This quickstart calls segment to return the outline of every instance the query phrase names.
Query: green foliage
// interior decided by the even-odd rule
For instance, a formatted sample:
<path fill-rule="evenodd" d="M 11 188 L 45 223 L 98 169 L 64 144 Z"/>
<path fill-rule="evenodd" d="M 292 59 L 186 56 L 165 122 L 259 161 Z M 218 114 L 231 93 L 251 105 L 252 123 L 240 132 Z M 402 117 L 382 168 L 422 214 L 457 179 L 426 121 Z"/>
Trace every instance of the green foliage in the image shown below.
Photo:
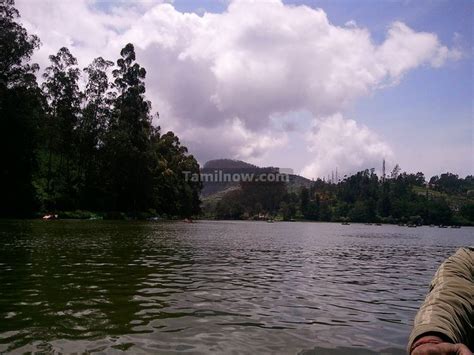
<path fill-rule="evenodd" d="M 422 173 L 409 174 L 402 172 L 398 166 L 390 178 L 380 180 L 372 170 L 365 170 L 348 177 L 337 184 L 326 182 L 319 179 L 313 182 L 309 188 L 302 186 L 298 194 L 286 192 L 284 188 L 276 185 L 264 187 L 254 183 L 242 186 L 240 190 L 235 190 L 223 196 L 214 212 L 216 218 L 254 218 L 259 215 L 279 215 L 284 221 L 297 217 L 317 221 L 349 221 L 365 223 L 382 222 L 386 223 L 433 224 L 474 224 L 474 203 L 467 193 L 471 189 L 472 177 L 461 179 L 456 176 L 456 187 L 451 186 L 451 191 L 459 191 L 460 196 L 437 192 L 429 188 Z M 266 202 L 269 196 L 280 200 L 279 207 L 276 211 Z"/>
<path fill-rule="evenodd" d="M 465 205 L 461 207 L 461 213 L 460 213 L 462 217 L 470 221 L 474 221 L 474 202 L 472 202 L 470 203 Z"/>
<path fill-rule="evenodd" d="M 256 206 L 265 211 L 273 215 L 277 213 L 280 207 L 281 202 L 284 200 L 286 193 L 286 187 L 284 182 L 263 182 L 259 181 L 251 182 L 241 182 L 240 185 L 241 189 L 240 202 L 249 212 L 253 214 L 256 212 L 252 210 Z"/>
<path fill-rule="evenodd" d="M 114 80 L 110 84 L 108 72 L 114 63 L 99 57 L 82 71 L 77 66 L 77 60 L 65 46 L 49 57 L 51 64 L 45 69 L 41 91 L 34 75 L 39 66 L 27 64 L 33 52 L 39 45 L 39 39 L 29 34 L 16 20 L 19 15 L 12 0 L 0 2 L 1 23 L 0 43 L 0 151 L 5 165 L 0 176 L 2 199 L 0 206 L 0 216 L 12 215 L 17 216 L 32 214 L 36 211 L 75 211 L 59 213 L 64 218 L 87 218 L 96 216 L 89 211 L 122 211 L 105 213 L 106 218 L 122 218 L 126 215 L 133 218 L 152 217 L 149 211 L 163 215 L 188 217 L 200 213 L 199 193 L 202 185 L 199 181 L 186 181 L 184 172 L 199 172 L 199 164 L 171 131 L 161 135 L 160 127 L 154 127 L 150 103 L 145 96 L 145 84 L 146 70 L 137 63 L 134 46 L 128 43 L 121 51 L 116 67 L 112 72 Z M 83 75 L 86 80 L 85 90 L 81 91 L 78 84 Z"/>
<path fill-rule="evenodd" d="M 64 219 L 88 219 L 96 217 L 97 216 L 93 213 L 89 211 L 77 210 L 73 211 L 69 211 L 61 212 L 58 215 L 59 218 Z"/>
<path fill-rule="evenodd" d="M 222 200 L 218 202 L 215 211 L 216 217 L 220 219 L 241 219 L 244 213 L 244 207 L 240 201 L 243 193 L 239 190 L 233 191 L 227 194 Z"/>
<path fill-rule="evenodd" d="M 39 173 L 45 177 L 46 186 L 44 188 L 49 198 L 42 202 L 47 209 L 56 208 L 61 210 L 74 208 L 74 202 L 77 198 L 77 166 L 78 122 L 81 111 L 81 95 L 78 84 L 80 71 L 76 66 L 78 60 L 64 47 L 55 55 L 48 56 L 52 64 L 45 69 L 43 76 L 45 80 L 42 86 L 44 95 L 48 102 L 46 115 L 42 125 L 43 135 L 45 144 L 43 148 L 48 154 L 46 165 L 40 167 L 45 169 Z"/>
<path fill-rule="evenodd" d="M 474 190 L 474 176 L 468 176 L 464 179 L 460 179 L 456 174 L 449 173 L 445 173 L 438 176 L 433 176 L 430 180 L 430 185 L 437 191 L 453 194 L 467 194 L 469 191 Z"/>
<path fill-rule="evenodd" d="M 38 65 L 28 63 L 33 52 L 39 45 L 39 39 L 35 36 L 28 35 L 27 30 L 15 21 L 19 16 L 12 0 L 8 0 L 0 2 L 0 156 L 2 163 L 2 169 L 0 173 L 0 194 L 1 198 L 0 215 L 11 216 L 27 216 L 32 214 L 37 205 L 34 186 L 32 182 L 37 166 L 36 152 L 39 141 L 39 125 L 43 112 L 43 100 L 36 81 L 35 73 L 38 69 Z"/>
<path fill-rule="evenodd" d="M 36 87 L 36 79 L 34 74 L 39 68 L 37 64 L 29 64 L 28 62 L 32 55 L 35 49 L 39 48 L 40 42 L 38 37 L 27 33 L 26 29 L 15 21 L 20 16 L 12 0 L 3 0 L 0 4 L 0 85 L 5 86 L 8 88 L 30 86 Z"/>

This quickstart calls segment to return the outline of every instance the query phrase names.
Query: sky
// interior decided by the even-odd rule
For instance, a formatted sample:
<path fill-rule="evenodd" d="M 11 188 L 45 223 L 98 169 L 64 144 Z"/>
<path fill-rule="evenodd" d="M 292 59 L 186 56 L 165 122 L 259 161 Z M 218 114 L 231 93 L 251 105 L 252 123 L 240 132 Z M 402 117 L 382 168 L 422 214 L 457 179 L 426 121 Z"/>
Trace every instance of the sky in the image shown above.
<path fill-rule="evenodd" d="M 264 166 L 277 166 L 290 169 L 309 178 L 324 177 L 337 169 L 340 176 L 369 168 L 379 171 L 385 158 L 388 172 L 398 163 L 404 172 L 423 172 L 428 177 L 449 171 L 463 176 L 474 173 L 473 75 L 472 71 L 474 2 L 467 0 L 401 0 L 323 0 L 212 0 L 138 1 L 116 0 L 16 0 L 22 22 L 29 32 L 40 36 L 42 45 L 32 58 L 44 69 L 48 64 L 48 56 L 66 45 L 78 59 L 80 67 L 85 67 L 97 56 L 116 61 L 120 49 L 130 42 L 136 46 L 137 61 L 147 69 L 146 95 L 160 115 L 156 122 L 165 130 L 173 130 L 201 164 L 215 158 L 233 158 Z"/>

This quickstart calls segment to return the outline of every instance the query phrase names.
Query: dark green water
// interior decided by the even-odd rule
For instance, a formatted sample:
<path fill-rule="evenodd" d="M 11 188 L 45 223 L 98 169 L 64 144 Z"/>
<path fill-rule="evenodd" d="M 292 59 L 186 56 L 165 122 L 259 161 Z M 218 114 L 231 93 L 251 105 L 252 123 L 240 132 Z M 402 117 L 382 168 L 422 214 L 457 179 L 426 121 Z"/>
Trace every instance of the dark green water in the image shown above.
<path fill-rule="evenodd" d="M 0 221 L 0 352 L 32 352 L 167 353 L 184 352 L 188 353 L 377 354 L 403 354 L 412 319 L 427 290 L 427 286 L 439 263 L 460 246 L 473 244 L 473 229 L 410 228 L 394 226 L 343 225 L 324 223 L 284 223 L 246 222 L 150 223 L 91 221 Z"/>

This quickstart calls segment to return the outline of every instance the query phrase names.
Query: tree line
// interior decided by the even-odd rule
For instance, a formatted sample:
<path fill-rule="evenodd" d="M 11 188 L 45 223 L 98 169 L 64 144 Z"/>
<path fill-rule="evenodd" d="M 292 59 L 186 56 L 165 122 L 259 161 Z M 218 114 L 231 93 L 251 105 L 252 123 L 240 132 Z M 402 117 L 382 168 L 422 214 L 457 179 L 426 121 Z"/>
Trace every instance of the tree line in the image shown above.
<path fill-rule="evenodd" d="M 128 44 L 122 49 L 116 64 L 99 56 L 83 69 L 79 68 L 77 60 L 66 46 L 49 56 L 50 63 L 42 75 L 42 84 L 38 83 L 39 65 L 31 63 L 31 57 L 40 44 L 40 38 L 28 33 L 18 21 L 19 15 L 13 0 L 0 2 L 0 152 L 2 159 L 2 169 L 0 177 L 0 216 L 30 216 L 38 212 L 86 210 L 97 211 L 119 211 L 134 215 L 143 212 L 173 216 L 190 216 L 199 213 L 200 182 L 185 181 L 183 171 L 199 173 L 199 164 L 173 132 L 163 133 L 159 126 L 154 126 L 151 104 L 145 97 L 146 70 L 137 61 L 133 44 Z M 86 85 L 80 85 L 81 79 Z"/>
<path fill-rule="evenodd" d="M 375 174 L 373 169 L 361 171 L 338 182 L 325 181 L 320 179 L 312 182 L 309 187 L 303 186 L 296 190 L 290 191 L 284 183 L 242 183 L 240 188 L 226 194 L 216 204 L 205 211 L 208 215 L 220 219 L 249 219 L 278 217 L 284 220 L 302 219 L 316 221 L 328 221 L 378 223 L 430 224 L 443 225 L 474 225 L 474 177 L 459 178 L 456 174 L 448 173 L 433 177 L 427 182 L 423 173 L 410 174 L 401 172 L 397 164 L 389 177 L 380 177 Z"/>

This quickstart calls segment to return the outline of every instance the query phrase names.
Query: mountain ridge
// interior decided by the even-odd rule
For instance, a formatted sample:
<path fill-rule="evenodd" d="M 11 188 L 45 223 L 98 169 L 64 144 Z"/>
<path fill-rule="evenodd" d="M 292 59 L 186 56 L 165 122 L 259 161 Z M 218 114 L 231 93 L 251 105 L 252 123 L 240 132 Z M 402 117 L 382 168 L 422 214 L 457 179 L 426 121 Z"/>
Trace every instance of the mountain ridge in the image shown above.
<path fill-rule="evenodd" d="M 212 174 L 220 170 L 224 171 L 231 174 L 238 173 L 254 173 L 256 174 L 268 172 L 279 172 L 281 168 L 270 166 L 262 167 L 248 163 L 242 160 L 223 158 L 218 159 L 213 159 L 206 162 L 201 169 L 201 174 Z M 223 195 L 224 190 L 234 190 L 239 188 L 239 182 L 225 182 L 203 181 L 203 187 L 201 191 L 201 196 L 205 198 L 215 194 Z M 309 187 L 312 181 L 302 176 L 295 174 L 289 174 L 289 181 L 286 187 L 290 190 L 294 190 L 304 186 Z"/>

